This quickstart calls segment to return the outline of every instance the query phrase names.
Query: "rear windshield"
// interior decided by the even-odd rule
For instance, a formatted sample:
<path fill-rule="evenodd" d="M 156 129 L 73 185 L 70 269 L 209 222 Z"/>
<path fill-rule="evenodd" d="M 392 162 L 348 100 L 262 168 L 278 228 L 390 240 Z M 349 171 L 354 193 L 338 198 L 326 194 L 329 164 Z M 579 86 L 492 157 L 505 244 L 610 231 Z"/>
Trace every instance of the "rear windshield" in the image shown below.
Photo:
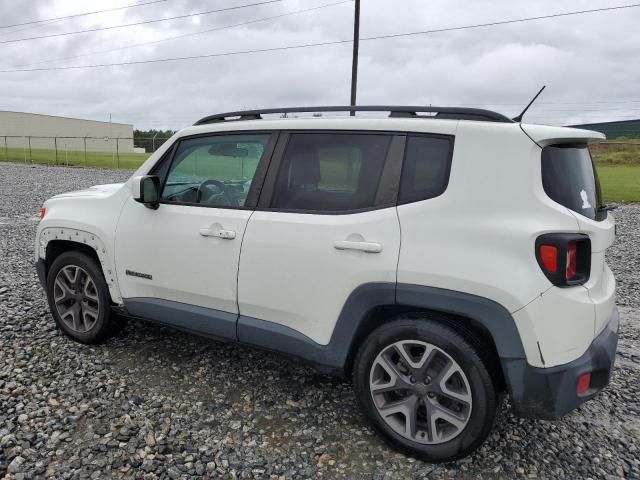
<path fill-rule="evenodd" d="M 577 213 L 595 220 L 603 220 L 606 216 L 606 212 L 598 210 L 601 205 L 600 185 L 594 165 L 588 149 L 586 145 L 556 145 L 545 147 L 542 152 L 542 178 L 544 190 L 550 198 Z"/>

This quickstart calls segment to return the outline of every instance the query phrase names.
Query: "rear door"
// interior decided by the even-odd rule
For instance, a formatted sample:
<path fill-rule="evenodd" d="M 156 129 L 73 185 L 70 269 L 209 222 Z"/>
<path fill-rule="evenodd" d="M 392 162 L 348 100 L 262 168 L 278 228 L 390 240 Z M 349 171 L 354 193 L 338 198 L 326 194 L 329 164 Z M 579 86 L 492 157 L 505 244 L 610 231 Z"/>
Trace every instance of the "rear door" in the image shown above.
<path fill-rule="evenodd" d="M 265 182 L 258 208 L 249 221 L 243 243 L 239 270 L 238 297 L 240 316 L 238 334 L 240 341 L 255 343 L 242 327 L 243 319 L 262 320 L 300 332 L 317 344 L 327 345 L 342 308 L 350 294 L 359 286 L 371 282 L 387 282 L 395 285 L 400 242 L 400 230 L 395 206 L 405 140 L 405 136 L 375 132 L 337 132 L 308 131 L 282 133 Z"/>

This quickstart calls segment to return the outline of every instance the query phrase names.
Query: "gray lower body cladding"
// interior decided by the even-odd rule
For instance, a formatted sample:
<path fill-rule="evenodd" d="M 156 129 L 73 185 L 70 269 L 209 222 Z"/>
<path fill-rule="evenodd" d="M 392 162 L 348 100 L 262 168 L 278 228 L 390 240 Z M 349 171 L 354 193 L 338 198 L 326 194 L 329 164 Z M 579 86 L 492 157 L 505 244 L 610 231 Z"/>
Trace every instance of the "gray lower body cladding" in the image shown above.
<path fill-rule="evenodd" d="M 508 377 L 513 410 L 519 416 L 542 419 L 557 419 L 593 397 L 608 385 L 614 364 L 618 340 L 619 317 L 617 309 L 614 309 L 605 328 L 581 357 L 567 364 L 549 368 L 530 367 L 524 360 L 503 360 L 503 369 Z M 577 394 L 578 377 L 586 373 L 591 373 L 591 383 L 585 394 Z"/>
<path fill-rule="evenodd" d="M 528 365 L 522 344 L 513 318 L 505 308 L 490 300 L 469 294 L 436 288 L 394 283 L 371 283 L 360 286 L 350 295 L 341 312 L 328 345 L 321 345 L 297 331 L 270 321 L 154 298 L 136 298 L 124 299 L 124 313 L 134 317 L 160 323 L 208 337 L 246 344 L 295 357 L 313 365 L 324 373 L 343 375 L 352 344 L 360 329 L 365 327 L 371 311 L 376 307 L 394 305 L 427 309 L 466 317 L 482 325 L 492 335 L 515 413 L 523 417 L 549 419 L 558 418 L 593 397 L 608 384 L 614 361 L 617 344 L 618 315 L 615 309 L 605 329 L 594 341 L 585 354 L 573 362 L 552 368 L 538 368 Z M 583 395 L 576 394 L 577 378 L 586 372 L 592 372 L 591 388 Z M 38 260 L 35 265 L 41 283 L 46 289 L 46 269 L 44 260 Z"/>

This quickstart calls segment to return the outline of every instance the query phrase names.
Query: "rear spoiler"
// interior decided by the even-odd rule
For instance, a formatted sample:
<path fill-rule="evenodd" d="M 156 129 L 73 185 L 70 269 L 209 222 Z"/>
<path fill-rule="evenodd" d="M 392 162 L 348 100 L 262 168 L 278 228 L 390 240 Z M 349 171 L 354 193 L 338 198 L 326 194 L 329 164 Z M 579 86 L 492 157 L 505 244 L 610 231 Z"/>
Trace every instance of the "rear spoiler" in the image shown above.
<path fill-rule="evenodd" d="M 595 131 L 566 127 L 559 127 L 530 124 L 521 124 L 520 126 L 524 133 L 533 141 L 541 147 L 553 144 L 566 143 L 590 143 L 597 142 L 607 139 L 603 133 Z"/>

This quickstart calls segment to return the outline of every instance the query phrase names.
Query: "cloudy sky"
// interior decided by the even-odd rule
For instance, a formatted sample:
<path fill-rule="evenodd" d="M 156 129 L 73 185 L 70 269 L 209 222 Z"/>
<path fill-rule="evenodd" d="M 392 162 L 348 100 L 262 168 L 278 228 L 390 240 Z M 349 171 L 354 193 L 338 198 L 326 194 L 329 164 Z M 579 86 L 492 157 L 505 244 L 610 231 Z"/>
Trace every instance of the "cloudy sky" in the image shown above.
<path fill-rule="evenodd" d="M 256 3 L 265 0 L 166 0 L 140 6 L 73 18 L 0 29 L 0 109 L 87 118 L 132 123 L 138 128 L 181 128 L 210 113 L 248 108 L 349 103 L 351 43 L 179 61 L 96 68 L 7 72 L 11 70 L 118 63 L 252 50 L 351 39 L 354 2 L 335 0 L 284 0 L 238 9 L 128 27 L 15 42 L 11 40 L 154 20 Z M 515 115 L 544 83 L 548 88 L 525 119 L 531 122 L 562 124 L 640 118 L 640 61 L 640 8 L 628 9 L 496 26 L 361 42 L 358 93 L 359 104 L 405 104 L 464 105 L 495 109 L 509 115 Z M 488 0 L 361 0 L 361 38 L 437 29 L 628 4 L 623 0 L 544 0 L 528 1 Z M 97 3 L 78 0 L 42 0 L 23 2 L 0 0 L 0 27 L 151 1 L 103 0 Z"/>

